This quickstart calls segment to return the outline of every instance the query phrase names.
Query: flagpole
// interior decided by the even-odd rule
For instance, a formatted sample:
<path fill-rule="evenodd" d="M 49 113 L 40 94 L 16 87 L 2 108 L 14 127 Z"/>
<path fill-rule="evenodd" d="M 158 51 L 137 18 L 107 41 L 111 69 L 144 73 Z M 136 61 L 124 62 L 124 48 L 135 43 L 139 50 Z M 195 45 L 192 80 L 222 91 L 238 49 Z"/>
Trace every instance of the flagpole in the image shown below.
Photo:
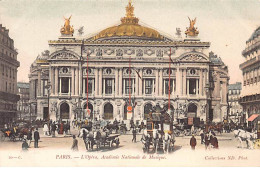
<path fill-rule="evenodd" d="M 131 84 L 131 55 L 129 58 L 129 73 L 128 71 L 129 75 L 129 106 L 131 106 L 131 89 L 132 91 L 131 87 L 132 89 Z M 133 115 L 132 116 L 133 118 Z"/>
<path fill-rule="evenodd" d="M 169 62 L 169 75 L 168 88 L 168 110 L 170 110 L 170 91 L 171 93 L 170 86 L 171 84 L 170 83 L 171 69 L 171 47 L 170 49 Z"/>
<path fill-rule="evenodd" d="M 88 75 L 89 71 L 88 64 L 88 59 L 89 55 L 87 52 L 87 102 L 86 111 L 88 115 L 88 108 L 89 110 L 88 103 L 88 79 L 89 81 Z"/>

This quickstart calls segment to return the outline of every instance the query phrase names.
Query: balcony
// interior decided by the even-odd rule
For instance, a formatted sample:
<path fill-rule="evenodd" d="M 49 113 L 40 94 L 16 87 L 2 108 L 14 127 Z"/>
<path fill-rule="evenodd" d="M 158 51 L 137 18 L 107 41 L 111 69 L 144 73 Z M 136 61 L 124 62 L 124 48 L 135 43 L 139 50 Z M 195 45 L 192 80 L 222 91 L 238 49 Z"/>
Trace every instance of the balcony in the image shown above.
<path fill-rule="evenodd" d="M 18 95 L 5 92 L 0 92 L 0 99 L 2 99 L 6 101 L 9 101 L 16 102 L 20 100 L 20 96 Z"/>
<path fill-rule="evenodd" d="M 256 95 L 245 96 L 240 98 L 239 101 L 240 104 L 245 104 L 249 103 L 260 102 L 260 94 L 254 94 Z"/>
<path fill-rule="evenodd" d="M 258 49 L 259 47 L 260 49 L 260 42 L 258 42 L 250 46 L 244 50 L 242 51 L 242 55 L 244 55 L 244 56 L 249 54 L 249 53 Z"/>
<path fill-rule="evenodd" d="M 20 66 L 20 62 L 14 59 L 6 54 L 2 53 L 0 53 L 0 58 L 2 58 L 6 60 L 11 62 L 11 63 L 16 65 L 18 68 Z"/>
<path fill-rule="evenodd" d="M 253 58 L 239 65 L 240 69 L 242 69 L 248 66 L 253 64 L 259 60 L 260 60 L 260 55 L 258 56 Z"/>

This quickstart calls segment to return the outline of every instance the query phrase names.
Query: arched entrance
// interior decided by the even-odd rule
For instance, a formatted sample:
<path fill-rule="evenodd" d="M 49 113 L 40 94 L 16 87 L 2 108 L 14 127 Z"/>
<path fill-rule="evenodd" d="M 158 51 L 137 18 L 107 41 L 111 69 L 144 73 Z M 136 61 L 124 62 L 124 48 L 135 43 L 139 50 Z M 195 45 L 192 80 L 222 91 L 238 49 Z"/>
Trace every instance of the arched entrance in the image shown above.
<path fill-rule="evenodd" d="M 105 103 L 104 110 L 104 119 L 106 120 L 113 119 L 113 105 L 109 103 L 107 103 L 106 105 Z"/>
<path fill-rule="evenodd" d="M 62 103 L 60 106 L 60 118 L 63 119 L 69 119 L 69 114 L 70 116 L 69 112 L 70 113 L 69 109 L 70 111 L 69 105 L 66 103 Z"/>
<path fill-rule="evenodd" d="M 84 112 L 83 118 L 88 118 L 93 119 L 93 105 L 90 103 L 88 103 L 88 107 L 90 111 L 90 115 L 88 114 L 86 108 L 87 110 L 87 103 L 86 103 L 83 108 L 83 114 Z"/>
<path fill-rule="evenodd" d="M 192 103 L 188 105 L 188 110 L 187 117 L 197 117 L 197 106 L 193 103 Z"/>
<path fill-rule="evenodd" d="M 146 118 L 148 117 L 150 112 L 152 111 L 152 106 L 153 108 L 152 104 L 149 103 L 145 105 L 144 108 L 144 119 L 148 119 Z"/>

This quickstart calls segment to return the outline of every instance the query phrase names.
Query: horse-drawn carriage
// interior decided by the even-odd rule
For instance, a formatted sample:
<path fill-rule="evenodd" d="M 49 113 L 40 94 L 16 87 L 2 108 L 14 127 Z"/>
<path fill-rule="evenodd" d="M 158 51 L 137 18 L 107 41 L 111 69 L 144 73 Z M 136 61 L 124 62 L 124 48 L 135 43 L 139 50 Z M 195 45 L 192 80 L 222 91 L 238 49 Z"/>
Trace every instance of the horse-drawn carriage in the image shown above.
<path fill-rule="evenodd" d="M 256 149 L 260 149 L 260 121 L 258 121 L 257 130 L 257 139 L 255 140 L 254 147 Z"/>
<path fill-rule="evenodd" d="M 26 135 L 27 135 L 29 131 L 29 128 L 15 127 L 11 128 L 2 129 L 0 132 L 0 141 L 4 141 L 7 137 L 10 141 L 16 142 L 14 141 L 22 141 L 22 140 L 25 134 Z"/>
<path fill-rule="evenodd" d="M 89 150 L 89 149 L 94 150 L 94 145 L 96 145 L 96 149 L 98 150 L 107 146 L 110 148 L 112 148 L 114 146 L 118 147 L 120 143 L 119 140 L 119 136 L 121 135 L 115 134 L 110 134 L 107 132 L 105 132 L 100 130 L 96 130 L 94 131 L 90 131 L 87 135 L 85 142 L 86 146 L 86 149 Z"/>
<path fill-rule="evenodd" d="M 166 118 L 166 113 L 160 113 L 156 112 L 158 113 L 150 113 L 149 117 L 147 119 L 147 129 L 145 129 L 141 140 L 143 144 L 143 151 L 144 153 L 148 153 L 153 152 L 151 153 L 166 152 L 170 152 L 174 150 L 174 146 L 175 138 L 172 132 L 172 129 L 170 129 L 171 125 L 171 122 L 169 121 L 169 117 Z"/>

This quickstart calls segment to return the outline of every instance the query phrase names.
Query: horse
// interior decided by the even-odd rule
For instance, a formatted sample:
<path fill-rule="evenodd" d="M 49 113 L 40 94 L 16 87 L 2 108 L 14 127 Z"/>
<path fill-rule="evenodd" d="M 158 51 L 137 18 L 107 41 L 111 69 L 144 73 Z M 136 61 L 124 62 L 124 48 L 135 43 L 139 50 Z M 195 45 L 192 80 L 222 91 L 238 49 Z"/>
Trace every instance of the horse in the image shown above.
<path fill-rule="evenodd" d="M 79 133 L 78 137 L 81 138 L 83 137 L 83 131 L 85 131 L 88 135 L 88 133 L 90 131 L 85 128 L 81 128 L 79 132 Z"/>
<path fill-rule="evenodd" d="M 163 148 L 164 152 L 170 153 L 169 152 L 170 148 L 171 136 L 166 132 L 163 137 Z"/>
<path fill-rule="evenodd" d="M 235 139 L 236 138 L 238 138 L 240 146 L 239 145 L 236 147 L 241 148 L 239 147 L 243 148 L 243 141 L 245 141 L 247 145 L 248 150 L 249 149 L 253 149 L 253 142 L 256 138 L 256 134 L 255 133 L 251 133 L 241 129 L 237 129 L 239 130 L 234 130 Z"/>
<path fill-rule="evenodd" d="M 148 153 L 149 152 L 150 142 L 150 135 L 148 134 L 146 129 L 145 129 L 141 139 L 141 141 L 143 144 L 143 150 L 144 154 L 146 151 Z"/>
<path fill-rule="evenodd" d="M 92 148 L 93 150 L 93 145 L 95 145 L 96 143 L 97 149 L 98 151 L 100 149 L 101 139 L 101 132 L 98 130 L 94 132 L 94 143 L 92 143 Z"/>
<path fill-rule="evenodd" d="M 157 153 L 159 146 L 159 136 L 158 129 L 153 129 L 153 136 L 152 140 L 153 144 L 153 151 L 155 152 L 156 151 Z"/>

